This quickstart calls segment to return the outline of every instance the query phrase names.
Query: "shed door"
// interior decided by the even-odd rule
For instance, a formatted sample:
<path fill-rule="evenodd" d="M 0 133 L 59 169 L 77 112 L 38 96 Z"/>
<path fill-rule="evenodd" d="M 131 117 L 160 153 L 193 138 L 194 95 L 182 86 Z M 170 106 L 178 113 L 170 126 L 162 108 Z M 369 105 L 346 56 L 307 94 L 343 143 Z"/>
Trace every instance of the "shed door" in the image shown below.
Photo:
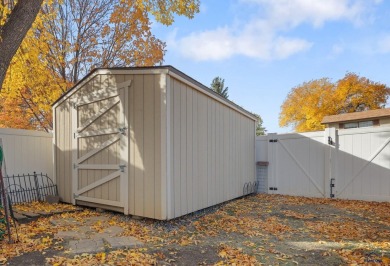
<path fill-rule="evenodd" d="M 98 91 L 76 100 L 72 114 L 74 140 L 73 138 L 73 203 L 75 204 L 76 200 L 81 201 L 117 207 L 124 208 L 124 213 L 128 215 L 128 190 L 128 127 L 126 114 L 127 106 L 128 88 L 131 83 L 129 81 L 118 85 L 116 88 L 110 90 Z"/>

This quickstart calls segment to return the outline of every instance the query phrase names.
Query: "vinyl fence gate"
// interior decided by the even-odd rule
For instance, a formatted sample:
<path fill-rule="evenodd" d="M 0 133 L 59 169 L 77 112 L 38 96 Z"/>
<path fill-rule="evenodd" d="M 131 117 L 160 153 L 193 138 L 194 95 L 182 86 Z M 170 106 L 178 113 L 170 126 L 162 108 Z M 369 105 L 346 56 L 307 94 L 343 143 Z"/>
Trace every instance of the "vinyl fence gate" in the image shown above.
<path fill-rule="evenodd" d="M 351 199 L 375 201 L 390 201 L 390 127 L 373 127 L 356 129 L 338 130 L 331 128 L 318 132 L 286 134 L 271 134 L 256 138 L 256 154 L 259 187 L 264 187 L 264 180 L 268 181 L 264 192 L 270 193 L 302 196 L 332 198 Z M 260 174 L 261 166 L 264 162 L 268 162 L 267 171 Z M 264 178 L 265 173 L 268 177 Z"/>

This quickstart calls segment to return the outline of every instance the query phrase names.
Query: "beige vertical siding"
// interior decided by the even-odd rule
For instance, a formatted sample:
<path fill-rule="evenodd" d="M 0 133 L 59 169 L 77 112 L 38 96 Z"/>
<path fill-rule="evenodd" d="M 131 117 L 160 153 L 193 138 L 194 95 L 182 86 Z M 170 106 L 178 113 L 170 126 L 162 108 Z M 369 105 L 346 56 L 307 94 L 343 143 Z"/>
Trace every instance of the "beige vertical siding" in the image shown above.
<path fill-rule="evenodd" d="M 128 73 L 96 75 L 88 79 L 67 98 L 55 106 L 55 142 L 56 174 L 61 200 L 72 203 L 72 146 L 73 136 L 71 111 L 73 102 L 83 101 L 92 102 L 97 95 L 106 93 L 120 83 L 129 80 L 133 81 L 128 90 L 126 117 L 128 122 L 129 161 L 128 166 L 128 213 L 134 215 L 159 219 L 170 219 L 226 201 L 243 195 L 243 188 L 245 183 L 254 181 L 255 176 L 254 145 L 255 124 L 253 120 L 185 83 L 174 78 L 168 74 L 153 72 L 134 73 L 130 70 Z M 119 201 L 121 197 L 121 185 L 118 177 L 109 182 L 86 192 L 82 195 L 98 199 L 105 203 Z M 114 165 L 120 162 L 119 151 L 122 147 L 118 142 L 89 158 L 84 164 L 105 164 Z M 115 106 L 90 125 L 88 129 L 116 128 L 120 126 L 119 106 Z M 113 172 L 113 170 L 79 170 L 78 189 L 97 181 Z M 110 139 L 113 133 L 99 136 L 78 138 L 79 157 L 96 147 L 100 143 Z M 105 100 L 79 108 L 80 112 L 78 126 L 107 104 Z M 117 207 L 94 203 L 90 204 L 84 201 L 79 203 L 122 211 Z"/>
<path fill-rule="evenodd" d="M 170 110 L 170 127 L 171 137 L 169 142 L 171 153 L 170 163 L 172 171 L 171 184 L 170 202 L 172 202 L 172 212 L 168 213 L 168 219 L 176 217 L 220 203 L 243 195 L 243 187 L 246 182 L 253 182 L 255 177 L 255 148 L 254 144 L 255 138 L 255 122 L 247 117 L 204 94 L 184 83 L 170 76 L 170 106 L 166 107 Z"/>
<path fill-rule="evenodd" d="M 71 198 L 72 193 L 71 172 L 72 167 L 71 156 L 71 135 L 72 135 L 70 127 L 70 103 L 66 101 L 59 106 L 55 109 L 55 116 L 56 120 L 55 127 L 55 154 L 56 162 L 55 169 L 58 191 L 61 201 L 70 203 L 72 199 Z"/>
<path fill-rule="evenodd" d="M 153 74 L 147 75 L 140 75 L 133 75 L 133 82 L 129 92 L 129 108 L 128 112 L 129 122 L 129 196 L 129 213 L 134 215 L 158 219 L 164 219 L 162 212 L 162 189 L 163 184 L 161 179 L 162 175 L 162 161 L 161 154 L 163 145 L 161 140 L 162 132 L 161 116 L 162 96 L 162 91 L 164 88 L 161 83 L 161 76 Z"/>

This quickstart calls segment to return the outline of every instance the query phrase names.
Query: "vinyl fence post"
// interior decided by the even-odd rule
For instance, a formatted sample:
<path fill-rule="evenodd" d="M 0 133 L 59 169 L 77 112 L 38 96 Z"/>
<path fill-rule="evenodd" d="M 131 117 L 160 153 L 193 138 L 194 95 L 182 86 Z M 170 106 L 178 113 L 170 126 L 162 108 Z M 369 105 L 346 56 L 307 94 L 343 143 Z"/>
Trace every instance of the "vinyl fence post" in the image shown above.
<path fill-rule="evenodd" d="M 277 157 L 276 150 L 277 152 L 276 142 L 273 141 L 277 139 L 277 134 L 275 133 L 270 133 L 267 135 L 268 155 L 268 163 L 269 161 L 268 170 L 268 186 L 267 188 L 268 194 L 277 194 L 274 192 L 274 188 L 277 187 L 278 183 L 278 179 L 276 171 L 276 167 L 278 162 L 276 160 L 276 155 Z"/>
<path fill-rule="evenodd" d="M 324 167 L 324 192 L 326 198 L 333 198 L 335 194 L 335 188 L 331 186 L 332 182 L 334 185 L 335 179 L 335 173 L 336 169 L 335 165 L 336 161 L 336 150 L 338 143 L 338 138 L 336 134 L 336 128 L 325 128 L 324 135 L 324 158 L 325 162 Z M 332 181 L 333 178 L 333 182 Z"/>

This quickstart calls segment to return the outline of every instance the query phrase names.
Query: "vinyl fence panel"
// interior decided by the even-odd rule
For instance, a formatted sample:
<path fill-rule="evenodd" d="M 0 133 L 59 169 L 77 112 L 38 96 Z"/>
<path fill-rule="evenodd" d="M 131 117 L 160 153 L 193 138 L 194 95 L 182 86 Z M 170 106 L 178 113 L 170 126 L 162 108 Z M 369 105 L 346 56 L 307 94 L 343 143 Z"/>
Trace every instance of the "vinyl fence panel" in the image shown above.
<path fill-rule="evenodd" d="M 266 137 L 256 138 L 256 162 L 264 164 L 264 160 L 269 163 L 268 167 L 267 178 L 268 193 L 316 197 L 321 197 L 381 201 L 390 201 L 390 127 L 376 127 L 340 130 L 329 128 L 324 131 L 306 133 L 282 134 L 270 134 Z M 258 173 L 258 180 L 262 180 L 264 174 Z M 256 171 L 261 171 L 259 166 Z"/>
<path fill-rule="evenodd" d="M 380 128 L 370 128 L 339 131 L 339 136 L 337 157 L 336 164 L 336 195 L 338 198 L 382 201 L 390 201 L 390 127 L 382 127 Z"/>
<path fill-rule="evenodd" d="M 28 130 L 12 129 L 6 129 L 2 128 L 0 131 L 0 138 L 2 139 L 5 159 L 5 165 L 3 165 L 3 173 L 7 175 L 27 174 L 28 173 L 33 174 L 34 171 L 38 173 L 47 173 L 49 177 L 53 179 L 53 150 L 52 145 L 53 135 L 50 133 Z"/>

